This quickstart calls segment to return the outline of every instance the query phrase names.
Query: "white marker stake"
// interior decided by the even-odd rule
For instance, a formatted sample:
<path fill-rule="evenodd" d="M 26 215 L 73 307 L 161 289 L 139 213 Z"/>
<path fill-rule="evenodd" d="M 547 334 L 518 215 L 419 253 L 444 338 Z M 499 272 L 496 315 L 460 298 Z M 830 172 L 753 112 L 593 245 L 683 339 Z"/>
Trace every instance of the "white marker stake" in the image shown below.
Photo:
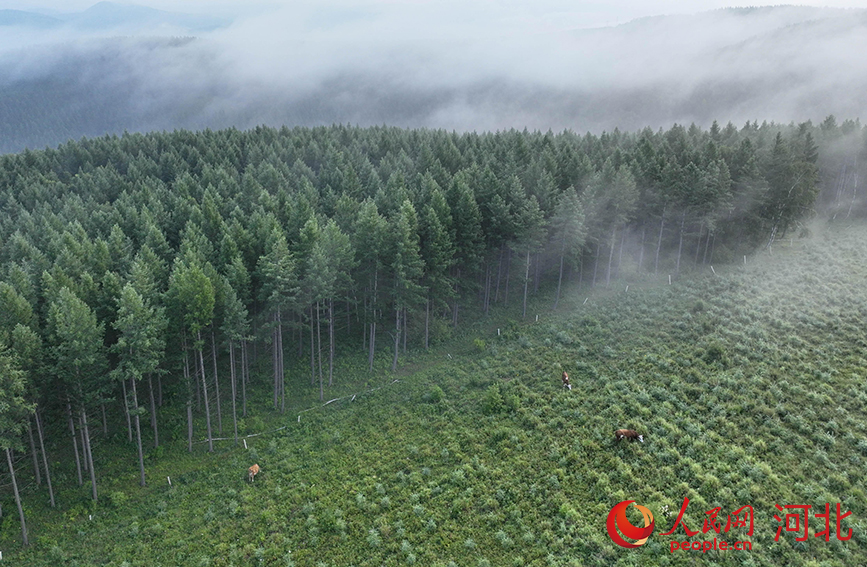
<path fill-rule="evenodd" d="M 299 413 L 298 417 L 297 421 L 298 421 L 299 424 L 300 422 L 300 417 L 301 417 Z"/>
<path fill-rule="evenodd" d="M 535 321 L 538 322 L 538 320 L 539 316 L 537 315 L 536 314 Z"/>
<path fill-rule="evenodd" d="M 669 273 L 668 278 L 668 282 L 670 286 L 671 284 L 671 276 Z"/>
<path fill-rule="evenodd" d="M 246 439 L 243 439 L 243 443 L 246 451 L 247 448 L 248 449 L 246 441 Z"/>
<path fill-rule="evenodd" d="M 743 256 L 744 262 L 745 266 L 747 263 L 747 259 L 746 255 Z"/>
<path fill-rule="evenodd" d="M 500 328 L 497 329 L 498 336 L 500 336 Z"/>
<path fill-rule="evenodd" d="M 589 297 L 587 297 L 582 304 L 582 305 L 586 304 L 589 299 Z"/>
<path fill-rule="evenodd" d="M 625 289 L 625 292 L 628 292 L 629 286 L 627 285 Z"/>
<path fill-rule="evenodd" d="M 169 476 L 167 476 L 167 479 L 169 486 L 172 486 L 171 480 Z"/>
<path fill-rule="evenodd" d="M 715 271 L 712 265 L 710 267 L 714 275 L 715 275 Z"/>

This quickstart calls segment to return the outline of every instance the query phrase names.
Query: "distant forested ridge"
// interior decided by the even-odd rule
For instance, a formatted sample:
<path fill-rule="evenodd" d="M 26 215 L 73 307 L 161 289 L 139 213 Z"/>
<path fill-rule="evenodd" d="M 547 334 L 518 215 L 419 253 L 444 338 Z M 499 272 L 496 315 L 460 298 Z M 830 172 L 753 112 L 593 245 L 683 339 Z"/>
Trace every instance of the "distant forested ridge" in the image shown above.
<path fill-rule="evenodd" d="M 124 406 L 123 426 L 138 445 L 141 481 L 146 482 L 141 438 L 157 447 L 163 438 L 155 408 L 170 403 L 192 451 L 195 421 L 204 418 L 209 447 L 218 430 L 228 435 L 244 412 L 255 359 L 267 360 L 270 403 L 277 412 L 286 409 L 286 380 L 310 380 L 322 398 L 335 381 L 334 360 L 338 349 L 363 349 L 371 366 L 386 351 L 393 370 L 407 348 L 422 348 L 483 316 L 495 304 L 521 305 L 525 316 L 528 297 L 547 287 L 556 307 L 564 284 L 608 285 L 616 278 L 661 277 L 698 266 L 735 261 L 743 254 L 806 230 L 803 222 L 821 208 L 838 217 L 867 213 L 860 191 L 865 156 L 865 131 L 859 123 L 828 118 L 820 125 L 746 124 L 705 129 L 675 125 L 666 131 L 612 132 L 597 136 L 513 131 L 483 134 L 389 128 L 322 127 L 135 134 L 70 142 L 57 149 L 0 156 L 0 337 L 4 384 L 0 415 L 2 449 L 31 450 L 47 430 L 67 433 L 75 455 L 79 484 L 90 483 L 94 500 L 100 497 L 89 432 L 108 427 L 105 407 Z M 306 373 L 289 375 L 288 366 L 303 360 Z"/>
<path fill-rule="evenodd" d="M 334 34 L 314 17 L 307 21 L 292 9 L 244 24 L 102 2 L 88 10 L 53 21 L 37 13 L 0 11 L 0 153 L 52 147 L 72 139 L 155 130 L 249 128 L 264 124 L 316 127 L 339 123 L 473 131 L 525 128 L 542 131 L 567 127 L 595 133 L 695 123 L 706 129 L 720 116 L 739 125 L 757 118 L 784 124 L 792 120 L 821 120 L 828 114 L 849 117 L 866 115 L 865 98 L 851 95 L 867 91 L 867 62 L 861 55 L 867 48 L 867 11 L 791 6 L 722 9 L 694 14 L 643 18 L 608 28 L 570 29 L 568 16 L 543 30 L 513 29 L 522 39 L 498 49 L 482 31 L 467 35 L 458 49 L 438 41 L 429 44 L 426 26 L 440 24 L 420 18 L 402 34 L 380 34 L 380 25 L 388 25 L 390 9 L 351 22 L 345 32 Z M 492 14 L 491 32 L 509 34 Z M 359 41 L 370 47 L 358 50 Z"/>

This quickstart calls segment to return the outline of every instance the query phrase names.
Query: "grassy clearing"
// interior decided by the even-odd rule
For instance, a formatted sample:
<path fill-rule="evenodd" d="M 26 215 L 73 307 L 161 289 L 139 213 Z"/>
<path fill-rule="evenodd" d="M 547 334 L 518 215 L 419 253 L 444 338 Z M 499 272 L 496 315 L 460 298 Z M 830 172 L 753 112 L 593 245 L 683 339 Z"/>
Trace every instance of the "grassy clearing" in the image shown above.
<path fill-rule="evenodd" d="M 241 427 L 246 433 L 271 432 L 248 440 L 249 451 L 220 441 L 216 454 L 186 453 L 181 422 L 173 442 L 149 460 L 147 489 L 138 489 L 132 448 L 116 438 L 103 442 L 96 467 L 104 477 L 100 504 L 90 504 L 85 488 L 61 492 L 58 512 L 43 506 L 43 490 L 30 485 L 24 492 L 34 546 L 21 551 L 12 505 L 5 503 L 0 535 L 4 556 L 26 565 L 376 566 L 665 565 L 848 565 L 867 564 L 867 497 L 863 480 L 867 452 L 866 321 L 867 313 L 867 227 L 821 226 L 812 240 L 796 241 L 718 271 L 681 278 L 673 284 L 634 281 L 567 298 L 556 315 L 538 303 L 539 322 L 519 323 L 503 311 L 429 353 L 412 355 L 396 377 L 386 372 L 387 352 L 373 378 L 363 370 L 363 356 L 342 356 L 330 398 L 347 397 L 299 415 L 319 395 L 302 366 L 293 370 L 292 407 L 282 416 L 256 405 Z M 667 536 L 685 496 L 691 500 L 685 518 L 690 529 L 700 529 L 707 510 L 720 505 L 723 516 L 748 503 L 755 508 L 755 534 L 741 538 L 738 529 L 718 538 L 751 539 L 752 552 L 669 553 Z M 654 536 L 639 550 L 617 548 L 605 534 L 605 519 L 613 504 L 631 498 L 652 510 L 658 525 Z M 776 535 L 775 504 L 813 504 L 809 542 L 795 542 L 795 533 Z M 827 502 L 853 514 L 842 523 L 855 534 L 848 542 L 811 537 Z M 647 442 L 614 444 L 612 430 L 623 427 L 642 431 Z M 57 485 L 73 485 L 71 464 L 60 459 Z M 263 468 L 254 485 L 246 482 L 246 468 L 257 461 Z M 573 391 L 561 390 L 558 377 L 564 368 L 571 374 Z"/>

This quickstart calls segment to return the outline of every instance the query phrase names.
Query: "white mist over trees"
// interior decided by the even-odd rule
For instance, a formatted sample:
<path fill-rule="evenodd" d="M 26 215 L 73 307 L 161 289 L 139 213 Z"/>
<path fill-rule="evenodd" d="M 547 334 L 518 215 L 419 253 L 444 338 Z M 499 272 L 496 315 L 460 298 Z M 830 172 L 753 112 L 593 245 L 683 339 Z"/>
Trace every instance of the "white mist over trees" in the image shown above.
<path fill-rule="evenodd" d="M 135 131 L 236 127 L 350 124 L 440 128 L 470 131 L 518 129 L 604 131 L 694 123 L 708 129 L 714 119 L 742 124 L 756 119 L 783 122 L 819 121 L 829 114 L 853 119 L 864 115 L 867 63 L 861 55 L 867 48 L 866 11 L 787 6 L 717 10 L 695 14 L 648 17 L 609 27 L 588 29 L 590 18 L 575 17 L 576 7 L 561 6 L 546 19 L 518 9 L 427 4 L 409 7 L 397 4 L 356 10 L 302 5 L 242 18 L 209 32 L 190 27 L 143 28 L 134 35 L 125 31 L 59 35 L 41 30 L 38 42 L 7 44 L 0 53 L 0 152 L 39 148 L 86 136 Z M 20 27 L 3 26 L 7 39 Z"/>

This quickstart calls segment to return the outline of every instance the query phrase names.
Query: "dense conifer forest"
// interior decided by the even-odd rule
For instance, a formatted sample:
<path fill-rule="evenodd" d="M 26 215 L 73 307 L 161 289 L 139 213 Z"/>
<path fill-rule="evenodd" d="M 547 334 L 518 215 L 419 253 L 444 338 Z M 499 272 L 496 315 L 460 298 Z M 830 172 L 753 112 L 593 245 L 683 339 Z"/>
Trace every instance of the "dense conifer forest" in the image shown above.
<path fill-rule="evenodd" d="M 25 546 L 28 500 L 44 493 L 54 508 L 56 491 L 86 485 L 89 502 L 78 510 L 96 510 L 115 466 L 96 454 L 112 435 L 126 440 L 139 484 L 146 486 L 168 443 L 191 452 L 216 451 L 215 442 L 238 444 L 250 420 L 247 409 L 254 406 L 283 416 L 302 394 L 305 403 L 326 402 L 341 393 L 341 361 L 363 353 L 364 370 L 379 383 L 414 355 L 483 326 L 493 309 L 514 309 L 513 329 L 535 316 L 543 299 L 550 310 L 563 309 L 565 288 L 609 288 L 619 281 L 679 281 L 687 274 L 736 263 L 810 234 L 807 222 L 819 211 L 836 219 L 857 218 L 867 212 L 859 184 L 867 149 L 861 123 L 828 118 L 823 123 L 674 126 L 667 130 L 594 134 L 523 132 L 472 133 L 349 126 L 131 134 L 70 142 L 57 148 L 0 156 L 0 396 L 0 441 L 8 466 L 8 502 L 2 509 L 5 535 L 15 508 Z M 488 413 L 498 413 L 513 402 L 496 391 L 487 393 Z M 442 389 L 427 391 L 426 401 L 440 402 Z M 476 350 L 486 352 L 485 340 L 477 339 Z M 381 532 L 371 528 L 372 549 Z M 22 501 L 21 479 L 30 484 Z"/>

